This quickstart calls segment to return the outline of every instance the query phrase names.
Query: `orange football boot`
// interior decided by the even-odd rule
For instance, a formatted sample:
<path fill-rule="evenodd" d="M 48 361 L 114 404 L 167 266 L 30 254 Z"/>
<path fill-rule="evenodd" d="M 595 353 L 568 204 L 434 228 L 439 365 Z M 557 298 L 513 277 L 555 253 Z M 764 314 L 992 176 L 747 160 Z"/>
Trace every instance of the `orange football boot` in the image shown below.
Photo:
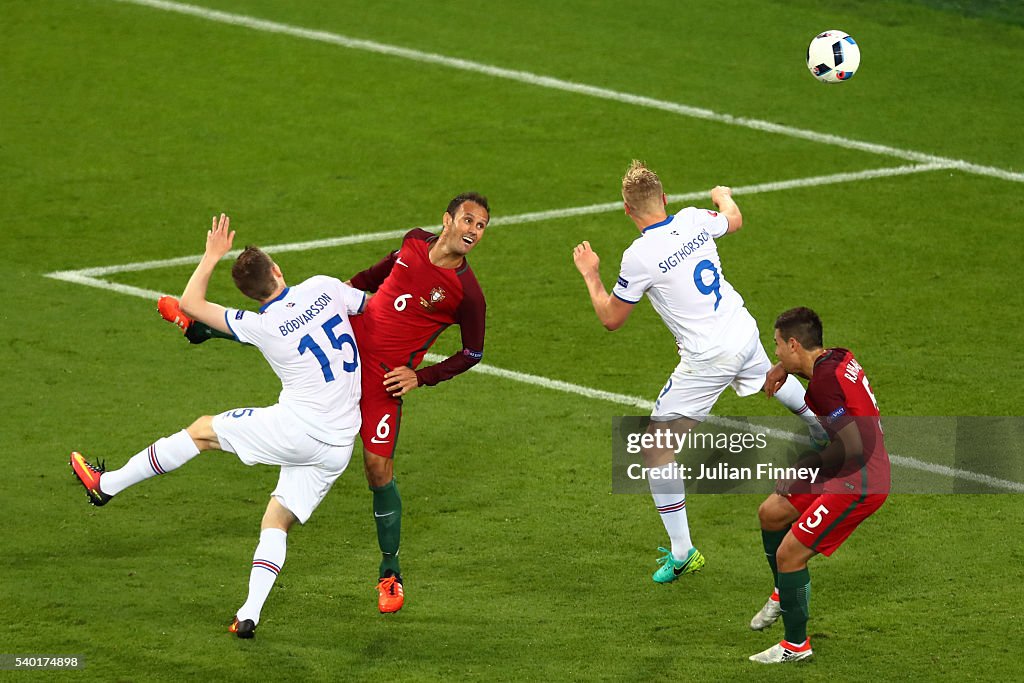
<path fill-rule="evenodd" d="M 176 325 L 181 329 L 183 333 L 187 332 L 193 321 L 181 311 L 178 298 L 170 296 L 161 296 L 157 304 L 158 310 L 163 319 Z"/>
<path fill-rule="evenodd" d="M 400 578 L 396 575 L 392 575 L 381 579 L 377 585 L 377 589 L 379 597 L 378 602 L 379 611 L 382 613 L 393 613 L 398 611 L 403 607 L 404 601 L 404 595 L 403 586 Z"/>
<path fill-rule="evenodd" d="M 89 501 L 93 506 L 104 506 L 113 496 L 103 493 L 100 487 L 100 478 L 106 467 L 102 462 L 98 466 L 90 463 L 79 452 L 71 452 L 69 462 L 74 474 L 81 484 L 85 487 Z"/>

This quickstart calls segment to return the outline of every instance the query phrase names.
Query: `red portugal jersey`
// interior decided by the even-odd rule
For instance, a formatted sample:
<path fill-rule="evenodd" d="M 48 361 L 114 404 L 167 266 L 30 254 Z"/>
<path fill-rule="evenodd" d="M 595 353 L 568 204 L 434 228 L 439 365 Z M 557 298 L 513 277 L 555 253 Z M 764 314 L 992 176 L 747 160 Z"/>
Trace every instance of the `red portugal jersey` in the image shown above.
<path fill-rule="evenodd" d="M 362 315 L 353 317 L 359 351 L 366 361 L 385 365 L 389 369 L 404 365 L 415 369 L 438 336 L 451 324 L 460 325 L 463 349 L 441 363 L 418 370 L 416 374 L 421 385 L 434 385 L 467 370 L 482 359 L 485 327 L 485 299 L 467 260 L 456 269 L 439 268 L 429 261 L 429 249 L 438 237 L 424 230 L 414 229 L 405 235 L 401 247 L 373 266 L 351 277 L 353 287 L 376 293 L 370 299 Z"/>
<path fill-rule="evenodd" d="M 883 438 L 877 405 L 863 370 L 850 351 L 842 348 L 830 348 L 816 360 L 806 394 L 806 402 L 819 419 L 831 439 L 835 440 L 839 431 L 852 421 L 857 424 L 863 445 L 863 456 L 846 463 L 841 473 L 826 484 L 825 491 L 832 493 L 859 493 L 884 494 L 889 492 L 890 476 L 890 465 Z"/>

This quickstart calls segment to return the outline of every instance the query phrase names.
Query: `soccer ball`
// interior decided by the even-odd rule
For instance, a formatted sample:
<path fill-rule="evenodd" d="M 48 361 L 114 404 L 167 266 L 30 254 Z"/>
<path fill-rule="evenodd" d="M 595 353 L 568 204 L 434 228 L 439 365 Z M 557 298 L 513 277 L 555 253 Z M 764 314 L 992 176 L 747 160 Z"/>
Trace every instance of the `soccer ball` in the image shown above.
<path fill-rule="evenodd" d="M 807 52 L 807 65 L 813 76 L 820 81 L 827 83 L 838 83 L 852 78 L 859 66 L 860 60 L 860 48 L 852 37 L 843 31 L 835 30 L 829 30 L 819 34 L 812 39 Z"/>

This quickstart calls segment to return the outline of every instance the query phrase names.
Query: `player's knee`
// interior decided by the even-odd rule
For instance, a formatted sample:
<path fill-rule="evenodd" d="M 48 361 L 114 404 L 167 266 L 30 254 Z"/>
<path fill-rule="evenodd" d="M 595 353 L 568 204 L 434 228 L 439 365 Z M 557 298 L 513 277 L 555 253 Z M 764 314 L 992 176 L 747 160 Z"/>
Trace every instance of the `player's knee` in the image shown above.
<path fill-rule="evenodd" d="M 649 467 L 660 467 L 675 462 L 675 455 L 674 451 L 670 449 L 642 448 L 642 454 L 644 466 Z"/>
<path fill-rule="evenodd" d="M 776 564 L 778 572 L 790 573 L 802 569 L 807 563 L 796 556 L 787 546 L 780 546 L 776 554 Z"/>
<path fill-rule="evenodd" d="M 771 524 L 772 518 L 771 508 L 768 500 L 764 500 L 760 505 L 758 509 L 758 516 L 762 529 L 767 529 L 767 526 Z"/>
<path fill-rule="evenodd" d="M 376 488 L 383 486 L 389 483 L 393 477 L 393 459 L 379 456 L 364 450 L 364 469 L 369 486 Z"/>
<path fill-rule="evenodd" d="M 785 528 L 789 522 L 787 512 L 779 503 L 778 499 L 782 497 L 773 495 L 762 502 L 758 509 L 758 515 L 761 528 L 767 531 L 777 531 Z"/>
<path fill-rule="evenodd" d="M 286 508 L 275 498 L 272 496 L 261 522 L 261 531 L 270 528 L 278 529 L 287 533 L 293 525 L 298 519 L 291 511 Z"/>
<path fill-rule="evenodd" d="M 194 421 L 186 430 L 199 450 L 207 450 L 214 447 L 217 442 L 216 434 L 212 426 L 213 416 L 202 416 Z"/>
<path fill-rule="evenodd" d="M 788 573 L 792 571 L 791 566 L 791 558 L 781 547 L 776 553 L 776 566 L 778 571 Z"/>

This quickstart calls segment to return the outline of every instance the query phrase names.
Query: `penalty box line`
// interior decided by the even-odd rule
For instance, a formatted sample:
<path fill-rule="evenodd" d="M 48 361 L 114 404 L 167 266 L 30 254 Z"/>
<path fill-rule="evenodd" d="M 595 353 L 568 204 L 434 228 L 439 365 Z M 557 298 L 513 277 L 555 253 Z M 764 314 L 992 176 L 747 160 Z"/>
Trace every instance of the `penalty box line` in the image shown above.
<path fill-rule="evenodd" d="M 655 402 L 642 398 L 588 387 L 563 381 L 482 364 L 478 364 L 471 371 L 596 400 L 605 401 L 650 412 Z M 912 457 L 889 453 L 891 464 L 901 467 L 925 472 L 949 478 L 966 480 L 983 484 L 992 488 L 1014 493 L 1024 493 L 1024 483 L 998 478 L 992 476 L 928 462 Z M 772 428 L 764 428 L 741 421 L 724 417 L 710 416 L 706 422 L 750 433 L 761 433 L 771 438 L 803 445 L 810 445 L 809 436 Z M 428 352 L 425 358 L 432 363 L 443 361 L 446 357 Z"/>
<path fill-rule="evenodd" d="M 509 69 L 463 59 L 351 37 L 326 31 L 310 29 L 245 15 L 215 10 L 200 6 L 165 0 L 118 0 L 125 3 L 199 18 L 205 20 L 267 33 L 285 35 L 332 45 L 470 72 L 545 88 L 613 101 L 649 109 L 664 111 L 691 118 L 710 121 L 814 142 L 922 163 L 937 163 L 963 172 L 1017 182 L 1024 182 L 1024 173 L 878 144 L 750 118 L 721 113 L 706 109 L 565 80 L 520 70 Z"/>
<path fill-rule="evenodd" d="M 154 301 L 164 293 L 100 279 L 106 275 L 193 264 L 200 260 L 201 255 L 48 273 L 46 277 L 81 285 L 93 287 Z M 653 408 L 653 402 L 643 398 L 592 388 L 546 377 L 479 364 L 472 371 L 544 388 L 649 411 Z M 734 194 L 752 194 L 874 178 L 902 175 L 946 168 L 940 164 L 926 164 L 782 181 L 734 188 Z M 959 478 L 985 484 L 991 487 L 1017 493 L 1024 493 L 1024 484 L 923 461 L 911 457 L 889 454 L 893 464 L 951 478 Z M 571 208 L 521 214 L 495 219 L 490 225 L 513 225 L 621 210 L 621 201 Z M 276 253 L 308 250 L 401 238 L 408 230 L 397 230 L 278 245 L 265 248 Z M 763 433 L 773 438 L 803 444 L 809 443 L 806 436 L 775 429 L 761 429 Z M 754 429 L 748 423 L 712 416 L 709 422 L 747 431 Z M 671 202 L 692 201 L 709 196 L 707 191 L 669 196 Z M 426 359 L 434 364 L 445 357 L 428 353 Z"/>
<path fill-rule="evenodd" d="M 156 299 L 166 293 L 110 281 L 103 278 L 114 274 L 196 264 L 203 255 L 192 255 L 171 258 L 47 273 L 45 277 L 148 299 Z M 917 164 L 801 178 L 734 187 L 733 194 L 738 196 L 814 187 L 887 177 L 893 177 L 950 168 L 944 164 Z M 488 227 L 518 225 L 622 210 L 622 201 L 618 201 L 577 207 L 525 213 L 493 218 Z M 412 228 L 401 230 L 393 230 L 266 246 L 265 251 L 276 254 L 399 239 Z M 690 202 L 710 197 L 708 190 L 667 196 L 670 203 Z M 224 258 L 235 258 L 241 250 L 233 250 Z"/>

